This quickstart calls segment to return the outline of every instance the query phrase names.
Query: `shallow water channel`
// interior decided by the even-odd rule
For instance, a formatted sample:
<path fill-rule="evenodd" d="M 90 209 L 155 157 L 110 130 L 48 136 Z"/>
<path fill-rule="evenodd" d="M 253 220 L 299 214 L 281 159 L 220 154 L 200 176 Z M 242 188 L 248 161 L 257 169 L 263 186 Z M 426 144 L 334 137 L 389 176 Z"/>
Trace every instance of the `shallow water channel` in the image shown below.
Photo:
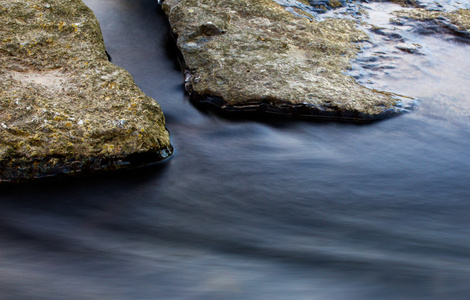
<path fill-rule="evenodd" d="M 85 0 L 100 20 L 106 44 L 114 63 L 127 69 L 144 92 L 158 101 L 164 109 L 176 154 L 165 163 L 121 173 L 0 189 L 0 299 L 270 299 L 348 300 L 357 299 L 467 299 L 470 292 L 470 131 L 470 45 L 443 36 L 403 33 L 406 38 L 421 45 L 423 55 L 399 53 L 387 62 L 394 68 L 380 73 L 359 58 L 353 73 L 370 87 L 419 98 L 418 108 L 409 114 L 366 125 L 343 123 L 262 119 L 238 120 L 195 109 L 184 92 L 182 75 L 166 19 L 153 0 Z M 370 18 L 374 18 L 374 11 L 384 12 L 371 6 Z M 377 51 L 372 45 L 366 51 Z"/>

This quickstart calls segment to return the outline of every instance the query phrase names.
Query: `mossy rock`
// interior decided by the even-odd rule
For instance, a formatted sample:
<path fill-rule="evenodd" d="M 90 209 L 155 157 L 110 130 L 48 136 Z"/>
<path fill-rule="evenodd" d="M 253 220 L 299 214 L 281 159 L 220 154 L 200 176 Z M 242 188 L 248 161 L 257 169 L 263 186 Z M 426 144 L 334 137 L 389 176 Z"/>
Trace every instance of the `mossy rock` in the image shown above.
<path fill-rule="evenodd" d="M 297 17 L 272 0 L 166 0 L 163 4 L 163 8 L 168 17 L 186 66 L 186 88 L 196 102 L 210 104 L 229 112 L 258 112 L 300 117 L 324 118 L 354 121 L 368 121 L 380 119 L 401 113 L 401 109 L 396 106 L 398 98 L 392 94 L 369 89 L 357 83 L 352 77 L 345 75 L 345 71 L 350 67 L 349 63 L 360 49 L 357 42 L 368 39 L 366 34 L 358 29 L 354 21 L 342 19 L 327 19 L 321 22 L 302 17 Z"/>
<path fill-rule="evenodd" d="M 0 44 L 0 182 L 16 181 L 64 174 L 97 172 L 103 170 L 124 168 L 164 159 L 173 153 L 163 114 L 157 102 L 145 95 L 136 85 L 128 72 L 108 61 L 99 24 L 92 11 L 79 0 L 30 0 L 26 1 L 2 0 L 0 4 L 1 39 Z"/>

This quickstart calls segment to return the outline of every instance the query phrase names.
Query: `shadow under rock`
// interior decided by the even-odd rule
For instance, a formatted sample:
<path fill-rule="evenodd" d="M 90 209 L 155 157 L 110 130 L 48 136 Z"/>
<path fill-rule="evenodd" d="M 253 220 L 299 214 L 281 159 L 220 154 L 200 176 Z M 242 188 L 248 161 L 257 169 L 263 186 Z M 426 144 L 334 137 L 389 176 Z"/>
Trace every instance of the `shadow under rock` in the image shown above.
<path fill-rule="evenodd" d="M 131 189 L 151 181 L 155 181 L 160 178 L 165 174 L 170 163 L 168 159 L 164 161 L 133 168 L 108 171 L 85 175 L 80 174 L 66 175 L 60 175 L 52 177 L 42 178 L 30 181 L 17 183 L 9 183 L 0 185 L 0 204 L 5 201 L 10 201 L 11 199 L 29 201 L 26 199 L 34 199 L 36 195 L 41 196 L 41 201 L 47 202 L 56 199 L 58 195 L 64 196 L 68 195 L 72 196 L 83 189 L 89 192 L 94 190 L 99 191 L 109 190 L 115 192 L 118 190 Z"/>

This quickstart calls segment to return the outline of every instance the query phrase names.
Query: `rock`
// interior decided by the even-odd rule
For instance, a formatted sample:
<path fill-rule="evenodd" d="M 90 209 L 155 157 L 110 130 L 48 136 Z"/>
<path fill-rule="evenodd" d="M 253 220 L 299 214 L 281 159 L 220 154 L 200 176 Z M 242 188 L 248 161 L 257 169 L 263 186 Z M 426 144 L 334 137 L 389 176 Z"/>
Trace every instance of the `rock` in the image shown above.
<path fill-rule="evenodd" d="M 356 23 L 351 20 L 330 18 L 320 22 L 313 19 L 302 10 L 298 9 L 296 15 L 305 14 L 300 17 L 286 11 L 284 7 L 272 0 L 165 0 L 163 5 L 183 57 L 186 70 L 186 89 L 197 103 L 209 104 L 230 112 L 258 112 L 300 117 L 327 118 L 358 121 L 367 121 L 380 119 L 401 113 L 402 109 L 396 106 L 397 97 L 392 94 L 366 88 L 344 73 L 349 68 L 349 63 L 360 49 L 354 42 L 364 41 L 368 38 L 365 33 L 357 29 Z M 215 34 L 207 34 L 202 28 L 210 23 Z"/>
<path fill-rule="evenodd" d="M 400 18 L 405 18 L 420 21 L 425 23 L 425 27 L 421 31 L 425 33 L 444 33 L 447 31 L 460 37 L 468 42 L 470 41 L 470 10 L 462 8 L 451 11 L 439 11 L 421 8 L 415 8 L 417 9 L 406 10 L 402 10 L 394 12 L 395 15 Z"/>
<path fill-rule="evenodd" d="M 405 52 L 412 53 L 417 53 L 421 47 L 421 46 L 415 44 L 405 43 L 400 43 L 395 46 L 396 48 Z"/>
<path fill-rule="evenodd" d="M 0 182 L 39 178 L 61 174 L 86 173 L 112 169 L 124 168 L 161 160 L 173 154 L 161 107 L 139 89 L 128 72 L 108 61 L 99 25 L 92 11 L 79 0 L 0 0 L 1 41 L 0 48 Z"/>

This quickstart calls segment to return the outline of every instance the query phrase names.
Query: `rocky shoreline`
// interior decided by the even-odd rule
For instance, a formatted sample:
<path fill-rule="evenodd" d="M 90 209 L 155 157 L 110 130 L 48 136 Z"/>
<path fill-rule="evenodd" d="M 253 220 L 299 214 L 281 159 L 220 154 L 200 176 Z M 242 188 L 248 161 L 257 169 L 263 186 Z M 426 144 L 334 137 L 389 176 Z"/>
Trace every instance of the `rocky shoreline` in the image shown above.
<path fill-rule="evenodd" d="M 162 160 L 170 156 L 173 150 L 160 106 L 139 89 L 128 72 L 108 61 L 99 25 L 92 11 L 79 0 L 18 1 L 4 0 L 0 2 L 0 19 L 2 35 L 0 53 L 0 182 L 13 182 L 67 174 L 85 174 L 132 167 Z"/>

